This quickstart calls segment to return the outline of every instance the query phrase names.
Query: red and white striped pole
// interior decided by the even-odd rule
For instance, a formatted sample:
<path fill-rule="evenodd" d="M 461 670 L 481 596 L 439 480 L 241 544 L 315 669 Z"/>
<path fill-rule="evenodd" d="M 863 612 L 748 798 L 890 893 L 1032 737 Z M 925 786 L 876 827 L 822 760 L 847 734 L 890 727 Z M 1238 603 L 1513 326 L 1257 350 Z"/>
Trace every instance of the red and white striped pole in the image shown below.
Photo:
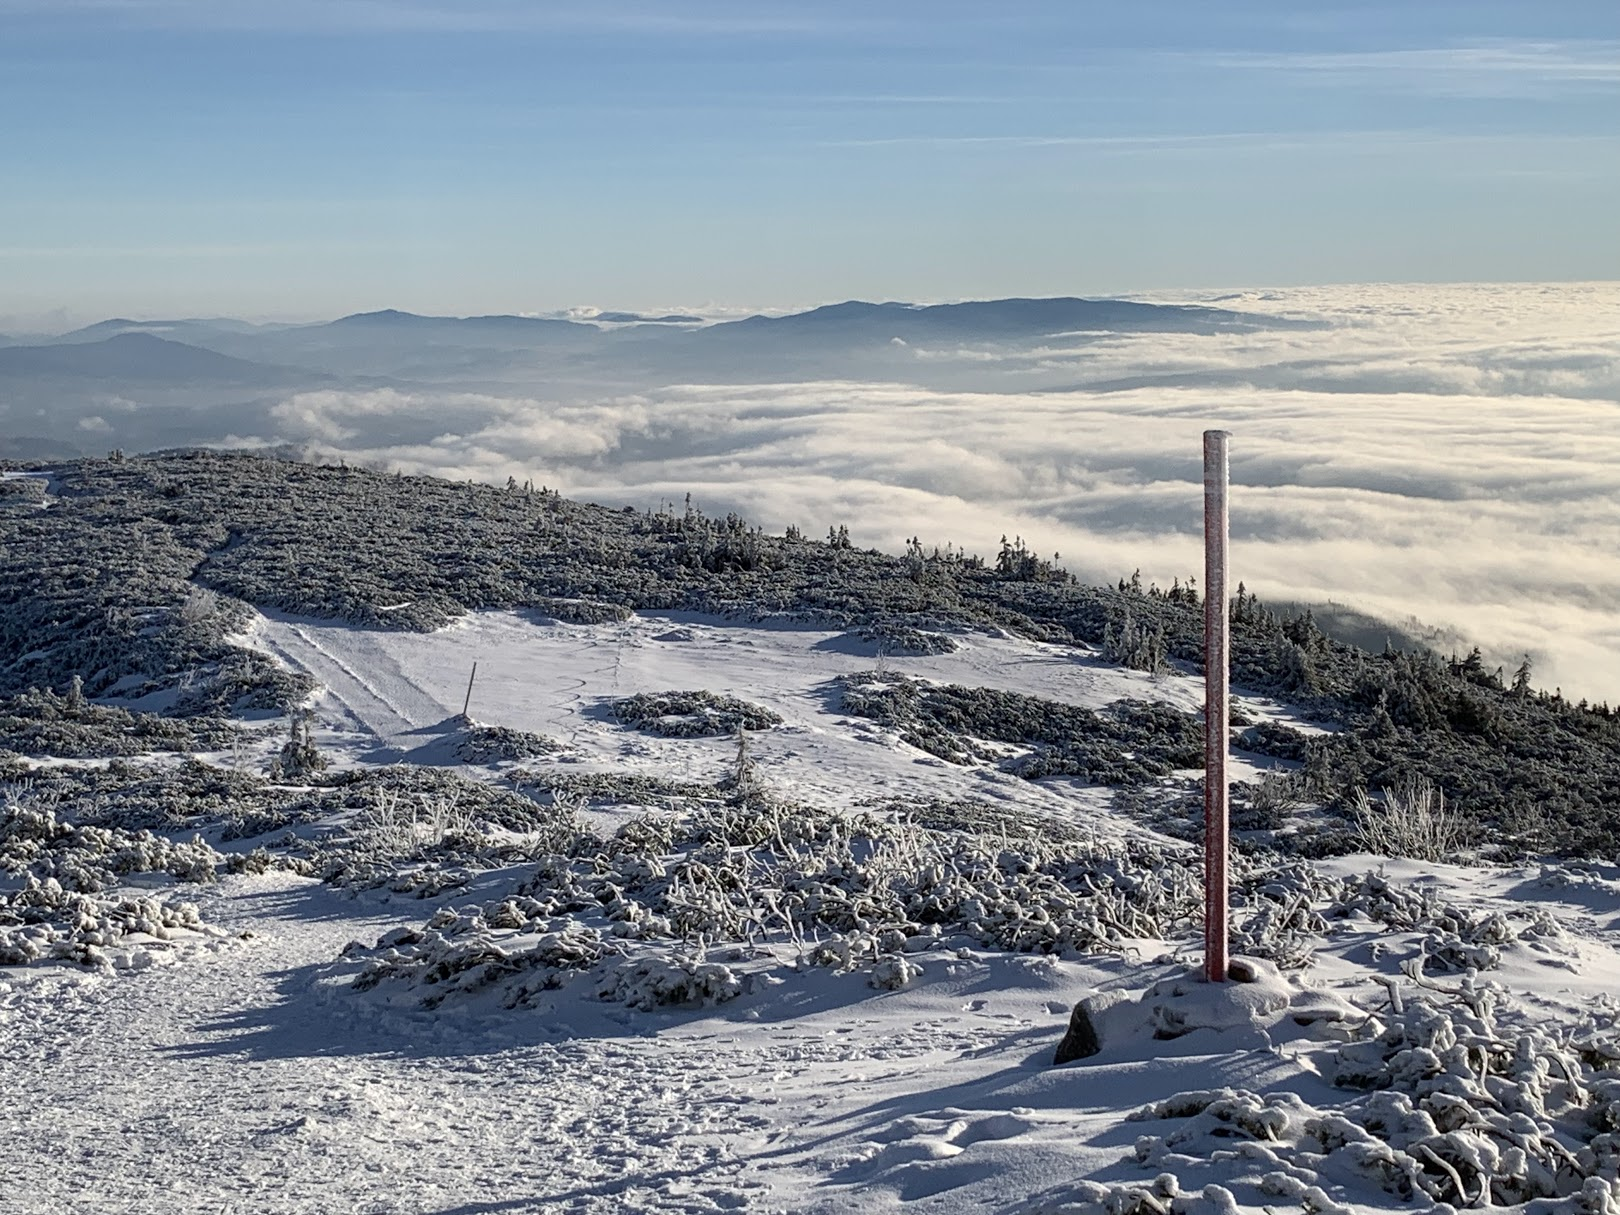
<path fill-rule="evenodd" d="M 1228 735 L 1229 707 L 1228 533 L 1229 431 L 1209 430 L 1203 433 L 1205 564 L 1205 929 L 1205 978 L 1214 983 L 1228 979 L 1228 840 L 1229 824 Z"/>

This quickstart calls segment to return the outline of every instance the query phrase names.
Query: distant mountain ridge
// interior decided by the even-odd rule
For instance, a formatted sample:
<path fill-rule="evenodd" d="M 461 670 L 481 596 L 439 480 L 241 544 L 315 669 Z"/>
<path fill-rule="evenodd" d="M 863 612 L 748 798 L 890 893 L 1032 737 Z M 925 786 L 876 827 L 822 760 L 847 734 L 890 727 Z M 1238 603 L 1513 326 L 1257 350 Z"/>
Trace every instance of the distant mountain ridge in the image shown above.
<path fill-rule="evenodd" d="M 426 315 L 392 309 L 350 314 L 332 321 L 296 327 L 300 330 L 348 328 L 353 329 L 405 329 L 418 330 L 438 328 L 498 330 L 512 332 L 539 332 L 564 329 L 587 330 L 595 327 L 578 322 L 552 318 L 530 317 L 511 314 L 497 314 L 462 317 Z"/>
<path fill-rule="evenodd" d="M 858 335 L 888 329 L 905 334 L 995 338 L 1032 338 L 1073 331 L 1261 327 L 1285 324 L 1274 318 L 1206 306 L 1074 297 L 1014 297 L 938 304 L 851 300 L 784 315 L 759 314 L 705 326 L 702 333 Z M 285 338 L 322 332 L 484 334 L 513 336 L 557 334 L 590 335 L 602 333 L 597 322 L 675 334 L 678 326 L 701 324 L 702 318 L 688 314 L 649 315 L 630 311 L 603 311 L 579 320 L 506 314 L 462 316 L 428 315 L 390 308 L 350 314 L 327 321 L 293 325 L 257 325 L 228 318 L 157 320 L 112 318 L 51 338 L 51 343 L 96 341 L 121 333 L 184 334 L 189 341 L 211 334 L 243 338 Z"/>
<path fill-rule="evenodd" d="M 99 341 L 125 333 L 140 333 L 172 340 L 185 340 L 193 342 L 212 334 L 251 334 L 274 331 L 287 326 L 279 325 L 260 325 L 231 318 L 177 318 L 140 321 L 117 316 L 31 344 L 50 345 L 80 344 Z"/>
<path fill-rule="evenodd" d="M 86 377 L 135 383 L 176 381 L 266 385 L 296 379 L 312 379 L 312 373 L 255 362 L 137 331 L 117 333 L 104 339 L 46 345 L 0 347 L 0 376 Z"/>
<path fill-rule="evenodd" d="M 1112 299 L 1095 300 L 1072 297 L 1042 297 L 921 305 L 898 302 L 873 303 L 852 300 L 784 316 L 753 316 L 721 327 L 739 331 L 813 330 L 824 333 L 892 328 L 897 336 L 935 336 L 1005 338 L 1050 336 L 1068 331 L 1206 327 L 1229 328 L 1254 325 L 1256 318 L 1234 311 L 1191 305 L 1164 305 Z"/>
<path fill-rule="evenodd" d="M 306 324 L 259 324 L 226 318 L 137 319 L 117 316 L 55 336 L 0 344 L 0 381 L 61 409 L 60 387 L 74 381 L 83 392 L 117 383 L 179 393 L 221 387 L 264 389 L 330 386 L 336 378 L 356 387 L 431 385 L 437 388 L 519 385 L 531 392 L 535 386 L 609 384 L 617 391 L 671 383 L 949 376 L 958 372 L 938 360 L 924 367 L 906 347 L 946 352 L 989 346 L 1013 359 L 1028 359 L 1053 342 L 1082 342 L 1103 333 L 1230 333 L 1296 325 L 1280 319 L 1205 306 L 1071 297 L 1042 297 L 922 304 L 851 300 L 786 315 L 762 315 L 707 324 L 689 315 L 602 311 L 581 319 L 516 315 L 434 316 L 387 308 Z M 965 374 L 985 374 L 978 361 Z"/>

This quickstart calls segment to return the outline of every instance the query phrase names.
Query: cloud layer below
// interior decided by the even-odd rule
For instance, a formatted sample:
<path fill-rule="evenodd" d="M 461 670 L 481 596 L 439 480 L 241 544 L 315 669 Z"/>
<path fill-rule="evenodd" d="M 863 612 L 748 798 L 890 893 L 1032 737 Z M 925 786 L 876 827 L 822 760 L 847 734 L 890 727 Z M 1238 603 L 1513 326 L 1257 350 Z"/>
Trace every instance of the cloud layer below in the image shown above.
<path fill-rule="evenodd" d="M 1200 572 L 1200 432 L 1215 425 L 1232 431 L 1234 574 L 1265 597 L 1338 601 L 1391 618 L 1459 628 L 1503 662 L 1535 655 L 1538 683 L 1601 700 L 1620 696 L 1620 285 L 1317 288 L 1223 297 L 1220 306 L 1321 321 L 1321 328 L 1225 335 L 1073 335 L 1033 352 L 981 347 L 906 350 L 919 382 L 826 380 L 775 384 L 695 384 L 553 401 L 543 392 L 326 391 L 294 395 L 273 408 L 274 436 L 406 470 L 501 481 L 511 474 L 601 502 L 651 505 L 689 493 L 708 512 L 739 511 L 775 530 L 793 522 L 815 534 L 845 522 L 859 544 L 897 550 L 910 537 L 992 553 L 1002 534 L 1018 534 L 1089 579 L 1112 580 L 1135 569 L 1162 582 Z"/>

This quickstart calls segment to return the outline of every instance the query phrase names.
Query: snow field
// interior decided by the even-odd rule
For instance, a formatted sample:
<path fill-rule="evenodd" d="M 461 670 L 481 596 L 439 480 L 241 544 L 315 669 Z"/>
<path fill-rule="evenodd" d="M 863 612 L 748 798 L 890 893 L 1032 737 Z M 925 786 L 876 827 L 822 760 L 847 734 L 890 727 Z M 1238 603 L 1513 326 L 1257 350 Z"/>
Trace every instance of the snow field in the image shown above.
<path fill-rule="evenodd" d="M 843 806 L 875 797 L 970 798 L 1003 802 L 1107 832 L 1115 828 L 1104 814 L 1109 792 L 1059 781 L 1028 782 L 991 768 L 959 768 L 905 746 L 877 723 L 838 714 L 834 679 L 885 664 L 897 672 L 927 679 L 1009 690 L 1093 709 L 1124 699 L 1160 700 L 1191 713 L 1202 708 L 1202 682 L 1181 676 L 1151 676 L 1110 666 L 1083 650 L 979 633 L 955 635 L 959 648 L 947 655 L 879 658 L 877 645 L 840 630 L 738 623 L 683 613 L 591 626 L 563 624 L 527 613 L 487 612 L 465 617 L 434 633 L 374 633 L 324 621 L 262 618 L 246 641 L 313 675 L 324 687 L 317 701 L 321 745 L 347 763 L 416 760 L 461 711 L 473 662 L 479 663 L 469 714 L 475 721 L 546 735 L 570 745 L 565 764 L 657 773 L 665 778 L 711 780 L 726 770 L 735 752 L 732 740 L 662 739 L 622 728 L 605 708 L 613 699 L 676 690 L 705 690 L 750 701 L 783 716 L 786 725 L 754 735 L 749 744 L 761 769 L 783 789 Z M 1297 723 L 1266 702 L 1244 700 L 1253 717 Z M 1234 777 L 1253 776 L 1255 770 L 1239 761 Z"/>
<path fill-rule="evenodd" d="M 1048 1066 L 1075 1000 L 1098 990 L 1135 998 L 1195 960 L 1191 939 L 1121 941 L 1117 956 L 1010 954 L 961 939 L 890 956 L 921 965 L 891 988 L 835 966 L 796 965 L 792 947 L 712 942 L 704 958 L 735 981 L 711 1006 L 639 1007 L 633 993 L 604 1002 L 596 969 L 507 1007 L 510 983 L 481 982 L 425 1008 L 421 983 L 387 979 L 356 991 L 380 940 L 436 922 L 473 924 L 466 939 L 513 947 L 559 915 L 480 920 L 534 872 L 518 863 L 425 898 L 332 887 L 283 871 L 234 876 L 184 891 L 219 935 L 133 977 L 49 967 L 0 971 L 0 1087 L 28 1098 L 0 1104 L 0 1212 L 610 1212 L 1033 1212 L 1404 1211 L 1528 1199 L 1527 1212 L 1611 1212 L 1615 1162 L 1583 1119 L 1610 1099 L 1601 1063 L 1515 1065 L 1521 1039 L 1533 1060 L 1616 1040 L 1620 871 L 1603 864 L 1489 870 L 1350 857 L 1318 863 L 1296 918 L 1316 949 L 1302 984 L 1355 1003 L 1376 1021 L 1299 1026 L 1269 1014 L 1233 1031 L 1114 1035 L 1093 1060 Z M 625 728 L 605 706 L 633 694 L 703 689 L 767 707 L 785 724 L 749 737 L 761 779 L 784 796 L 842 811 L 891 796 L 985 800 L 1087 830 L 1104 843 L 1151 834 L 1107 815 L 1107 791 L 945 764 L 834 708 L 832 679 L 874 667 L 875 653 L 847 634 L 681 617 L 581 626 L 487 612 L 434 634 L 375 634 L 308 620 L 262 619 L 249 641 L 318 678 L 316 739 L 341 770 L 402 760 L 444 763 L 473 660 L 480 664 L 470 715 L 481 723 L 555 738 L 565 749 L 524 759 L 531 771 L 614 771 L 712 783 L 736 758 L 732 739 L 667 739 Z M 950 654 L 885 659 L 898 672 L 1098 707 L 1128 696 L 1197 709 L 1199 681 L 1119 671 L 1080 651 L 967 634 Z M 1556 1179 L 1557 1197 L 1533 1199 L 1535 1169 L 1561 1169 L 1553 1143 L 1594 1157 Z M 1347 1058 L 1392 1087 L 1369 1095 L 1332 1084 Z M 1397 1116 L 1387 1156 L 1355 1147 L 1372 1119 Z M 1489 1167 L 1522 1180 L 1484 1192 L 1463 1162 L 1497 1153 Z M 1270 705 L 1244 701 L 1253 716 L 1287 720 Z"/>

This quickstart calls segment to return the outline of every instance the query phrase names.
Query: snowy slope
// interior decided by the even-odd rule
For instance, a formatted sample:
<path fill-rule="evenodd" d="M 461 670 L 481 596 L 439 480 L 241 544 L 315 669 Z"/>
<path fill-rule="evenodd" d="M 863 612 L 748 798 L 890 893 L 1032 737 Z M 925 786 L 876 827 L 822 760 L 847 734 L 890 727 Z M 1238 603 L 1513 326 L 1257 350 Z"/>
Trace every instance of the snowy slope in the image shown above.
<path fill-rule="evenodd" d="M 896 991 L 761 951 L 732 960 L 747 981 L 738 997 L 716 1007 L 645 1011 L 598 1000 L 577 984 L 530 1008 L 477 999 L 430 1009 L 403 995 L 362 997 L 341 951 L 510 885 L 521 865 L 434 902 L 377 890 L 346 893 L 286 872 L 232 877 L 191 894 L 222 935 L 157 953 L 171 962 L 133 976 L 50 967 L 0 970 L 1 1141 L 0 1212 L 254 1212 L 1007 1211 L 1166 1210 L 1427 1210 L 1298 1139 L 1299 1116 L 1269 1144 L 1199 1116 L 1128 1122 L 1130 1112 L 1189 1090 L 1242 1089 L 1282 1110 L 1347 1110 L 1355 1095 L 1330 1084 L 1333 1057 L 1349 1029 L 1311 1030 L 1283 1020 L 1167 1040 L 1106 1038 L 1101 1055 L 1056 1069 L 1049 1063 L 1075 1000 L 1103 988 L 1132 994 L 1185 969 L 1192 941 L 1140 941 L 1119 957 L 1055 958 L 966 946 L 922 954 L 922 973 Z M 871 646 L 843 633 L 670 616 L 580 627 L 512 613 L 483 613 L 434 634 L 368 633 L 322 621 L 261 618 L 245 641 L 316 677 L 317 742 L 348 768 L 423 759 L 443 763 L 475 660 L 474 719 L 551 736 L 567 747 L 525 766 L 713 780 L 734 758 L 731 739 L 668 739 L 627 729 L 603 709 L 610 698 L 682 688 L 730 693 L 774 710 L 785 722 L 751 740 L 764 779 L 796 795 L 851 806 L 898 794 L 997 801 L 1079 825 L 1105 839 L 1144 833 L 1108 816 L 1108 791 L 944 763 L 837 709 L 830 681 L 875 665 Z M 1294 983 L 1380 1008 L 1391 981 L 1444 945 L 1440 919 L 1469 935 L 1494 912 L 1503 924 L 1490 971 L 1502 1035 L 1582 1025 L 1616 1015 L 1620 870 L 1604 865 L 1503 870 L 1346 857 L 1318 867 L 1324 883 L 1376 870 L 1429 910 L 1407 930 L 1350 911 L 1321 930 L 1315 966 Z M 883 660 L 899 672 L 1099 707 L 1125 696 L 1196 708 L 1198 680 L 1118 671 L 1086 652 L 966 633 L 950 655 Z M 1175 1174 L 1184 1198 L 1147 1189 L 1163 1173 Z M 1429 980 L 1455 991 L 1475 978 L 1456 970 Z M 1274 705 L 1244 701 L 1254 716 L 1283 717 Z"/>

